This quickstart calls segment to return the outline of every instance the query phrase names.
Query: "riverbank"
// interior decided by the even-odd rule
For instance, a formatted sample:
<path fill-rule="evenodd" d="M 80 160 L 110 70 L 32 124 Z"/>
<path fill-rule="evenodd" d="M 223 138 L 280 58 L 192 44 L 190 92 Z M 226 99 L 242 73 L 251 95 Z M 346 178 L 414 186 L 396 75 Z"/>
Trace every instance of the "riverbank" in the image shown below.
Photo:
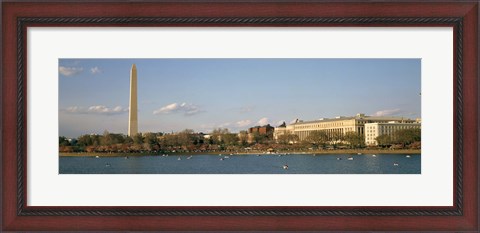
<path fill-rule="evenodd" d="M 155 153 L 151 152 L 139 153 L 109 153 L 93 152 L 89 153 L 85 152 L 76 152 L 68 153 L 62 152 L 58 154 L 63 157 L 76 156 L 88 156 L 111 157 L 136 156 L 161 156 L 164 154 L 181 156 L 182 155 L 220 155 L 218 154 L 226 155 L 235 154 L 233 155 L 251 154 L 255 154 L 268 155 L 268 153 L 264 151 L 235 152 L 228 152 L 223 151 L 219 152 L 183 152 Z M 357 150 L 349 149 L 340 149 L 336 150 L 328 150 L 294 151 L 278 151 L 273 154 L 313 154 L 317 155 L 334 154 L 400 154 L 421 154 L 421 150 L 405 149 L 394 150 L 374 149 L 361 149 Z"/>

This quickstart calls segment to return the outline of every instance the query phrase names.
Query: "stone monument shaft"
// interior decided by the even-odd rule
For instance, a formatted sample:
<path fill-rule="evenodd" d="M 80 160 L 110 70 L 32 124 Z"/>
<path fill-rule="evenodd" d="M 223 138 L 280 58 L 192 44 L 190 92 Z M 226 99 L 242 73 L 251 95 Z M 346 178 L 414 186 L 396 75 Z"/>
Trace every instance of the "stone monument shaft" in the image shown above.
<path fill-rule="evenodd" d="M 129 111 L 129 119 L 128 132 L 128 136 L 133 136 L 137 134 L 138 133 L 137 102 L 137 71 L 136 66 L 134 63 L 131 68 L 130 77 L 130 90 Z"/>

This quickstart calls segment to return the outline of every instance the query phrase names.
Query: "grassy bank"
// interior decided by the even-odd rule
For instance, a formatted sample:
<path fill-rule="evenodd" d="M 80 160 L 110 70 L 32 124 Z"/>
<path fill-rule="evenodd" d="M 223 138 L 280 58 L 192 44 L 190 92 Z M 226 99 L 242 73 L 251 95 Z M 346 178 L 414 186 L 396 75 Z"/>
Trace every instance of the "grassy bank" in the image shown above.
<path fill-rule="evenodd" d="M 221 155 L 238 154 L 264 154 L 264 151 L 258 151 L 242 152 L 181 152 L 159 153 L 146 152 L 144 153 L 100 153 L 96 152 L 90 153 L 83 152 L 65 153 L 60 153 L 60 156 L 96 156 L 109 157 L 132 156 L 161 156 L 162 154 L 175 155 L 216 155 L 223 154 Z M 421 154 L 421 150 L 403 149 L 396 150 L 380 149 L 339 149 L 337 150 L 332 150 L 298 151 L 278 151 L 277 153 L 281 154 L 285 153 L 294 154 L 314 154 L 318 155 L 327 154 L 359 154 L 357 153 L 366 154 Z"/>

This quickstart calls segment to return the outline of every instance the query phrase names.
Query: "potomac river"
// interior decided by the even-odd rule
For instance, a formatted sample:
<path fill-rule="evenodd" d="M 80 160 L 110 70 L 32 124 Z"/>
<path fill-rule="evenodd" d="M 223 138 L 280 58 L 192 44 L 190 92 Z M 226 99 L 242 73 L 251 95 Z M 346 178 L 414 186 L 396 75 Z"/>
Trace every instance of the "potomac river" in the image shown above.
<path fill-rule="evenodd" d="M 421 174 L 421 158 L 420 154 L 343 154 L 323 154 L 319 155 L 307 154 L 224 154 L 220 155 L 174 155 L 164 156 L 160 155 L 104 157 L 88 156 L 59 156 L 59 174 L 65 174 Z"/>

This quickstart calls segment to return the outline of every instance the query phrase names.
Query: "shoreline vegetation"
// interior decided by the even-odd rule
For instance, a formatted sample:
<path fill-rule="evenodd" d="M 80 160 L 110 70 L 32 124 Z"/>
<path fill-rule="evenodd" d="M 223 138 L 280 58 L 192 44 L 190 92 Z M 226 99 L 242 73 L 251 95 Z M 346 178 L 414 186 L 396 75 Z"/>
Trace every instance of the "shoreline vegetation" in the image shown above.
<path fill-rule="evenodd" d="M 396 131 L 392 136 L 382 135 L 376 138 L 378 145 L 365 145 L 365 140 L 363 135 L 354 132 L 340 133 L 328 133 L 321 131 L 312 131 L 308 137 L 300 139 L 296 134 L 285 134 L 274 138 L 272 132 L 266 133 L 241 131 L 240 133 L 232 133 L 227 129 L 215 129 L 209 134 L 197 133 L 190 129 L 175 133 L 138 133 L 131 137 L 123 134 L 110 133 L 106 130 L 103 135 L 94 134 L 81 136 L 74 139 L 68 139 L 64 137 L 59 137 L 59 150 L 60 156 L 82 156 L 86 155 L 103 156 L 167 155 L 187 155 L 210 154 L 214 155 L 255 154 L 261 155 L 266 154 L 354 154 L 362 153 L 369 154 L 420 154 L 421 148 L 421 129 L 407 129 Z"/>
<path fill-rule="evenodd" d="M 336 150 L 326 150 L 304 151 L 287 151 L 269 152 L 261 151 L 239 152 L 227 152 L 223 151 L 215 152 L 171 152 L 167 153 L 155 152 L 131 153 L 123 153 L 113 152 L 109 153 L 101 152 L 60 152 L 60 157 L 90 157 L 94 156 L 105 157 L 114 157 L 137 156 L 158 156 L 167 155 L 171 156 L 210 155 L 215 156 L 222 155 L 226 156 L 231 155 L 273 155 L 296 154 L 324 155 L 339 154 L 344 154 L 357 155 L 359 154 L 364 155 L 374 154 L 378 155 L 385 154 L 421 154 L 421 149 L 398 149 L 394 150 L 390 149 L 363 149 L 359 150 L 345 149 L 338 149 Z"/>

